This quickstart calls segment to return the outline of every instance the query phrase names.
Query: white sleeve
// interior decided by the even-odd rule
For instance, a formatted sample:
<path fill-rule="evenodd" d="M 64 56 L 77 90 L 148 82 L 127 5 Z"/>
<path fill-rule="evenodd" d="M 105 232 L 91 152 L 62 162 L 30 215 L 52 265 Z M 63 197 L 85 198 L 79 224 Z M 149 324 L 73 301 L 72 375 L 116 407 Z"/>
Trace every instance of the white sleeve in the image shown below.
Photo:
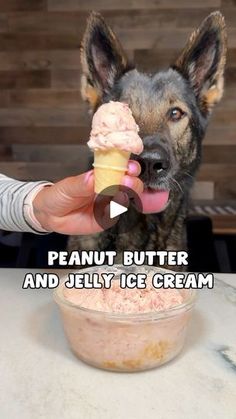
<path fill-rule="evenodd" d="M 4 175 L 0 174 L 0 229 L 10 231 L 31 232 L 39 234 L 49 233 L 45 230 L 44 230 L 36 219 L 33 212 L 32 202 L 37 193 L 46 185 L 52 185 L 52 183 L 44 181 L 34 182 L 24 182 L 12 179 Z"/>

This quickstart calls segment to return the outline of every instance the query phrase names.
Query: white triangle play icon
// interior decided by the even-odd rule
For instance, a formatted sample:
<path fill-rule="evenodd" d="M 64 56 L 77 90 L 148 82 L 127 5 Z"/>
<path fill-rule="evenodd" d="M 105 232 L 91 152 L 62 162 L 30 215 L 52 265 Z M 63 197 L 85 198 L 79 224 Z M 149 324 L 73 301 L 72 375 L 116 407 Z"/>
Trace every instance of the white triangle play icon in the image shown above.
<path fill-rule="evenodd" d="M 128 211 L 129 210 L 125 207 L 113 201 L 110 201 L 110 217 L 111 219 L 116 217 Z"/>

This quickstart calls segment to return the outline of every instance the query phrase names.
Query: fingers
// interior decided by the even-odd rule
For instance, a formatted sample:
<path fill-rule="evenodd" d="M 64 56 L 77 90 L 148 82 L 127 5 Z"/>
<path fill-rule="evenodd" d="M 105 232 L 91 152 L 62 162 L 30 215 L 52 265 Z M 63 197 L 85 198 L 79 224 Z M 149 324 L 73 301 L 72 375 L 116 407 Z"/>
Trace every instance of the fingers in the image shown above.
<path fill-rule="evenodd" d="M 112 199 L 112 201 L 114 201 L 119 204 L 123 206 L 129 206 L 129 199 L 128 195 L 124 192 L 122 191 L 118 191 Z M 110 217 L 110 204 L 111 200 L 110 197 L 107 204 L 105 207 L 104 212 L 104 216 L 109 217 Z"/>
<path fill-rule="evenodd" d="M 124 206 L 128 206 L 129 204 L 129 199 L 128 195 L 124 192 L 122 191 L 118 191 L 114 197 L 113 200 L 114 201 L 119 204 Z"/>
<path fill-rule="evenodd" d="M 71 198 L 88 197 L 94 194 L 94 174 L 93 169 L 87 172 L 80 175 L 66 178 L 56 184 L 57 186 L 63 194 Z M 140 164 L 136 161 L 130 160 L 128 165 L 128 169 L 127 174 L 124 178 L 125 185 L 129 187 L 139 191 L 141 187 L 141 183 L 137 180 L 132 180 L 128 181 L 126 177 L 136 177 L 140 175 L 141 169 Z"/>
<path fill-rule="evenodd" d="M 142 193 L 144 188 L 143 183 L 139 178 L 126 175 L 125 175 L 122 182 L 123 185 L 133 190 L 138 194 Z"/>
<path fill-rule="evenodd" d="M 71 197 L 77 198 L 81 197 L 88 197 L 94 195 L 94 173 L 92 169 L 90 171 L 78 176 L 71 177 L 64 180 L 62 185 L 65 193 Z M 123 178 L 122 184 L 134 190 L 138 194 L 143 191 L 143 184 L 141 180 L 137 176 L 140 174 L 141 170 L 140 164 L 134 160 L 130 160 L 129 162 L 127 174 Z"/>
<path fill-rule="evenodd" d="M 130 176 L 139 176 L 141 172 L 141 167 L 139 163 L 137 161 L 133 160 L 129 160 L 127 174 Z"/>
<path fill-rule="evenodd" d="M 91 170 L 78 176 L 74 176 L 64 179 L 53 186 L 54 192 L 54 200 L 50 199 L 50 201 L 55 201 L 55 206 L 57 209 L 57 215 L 60 216 L 67 214 L 72 211 L 83 207 L 87 205 L 93 201 L 95 196 L 94 187 L 94 172 L 95 171 Z M 139 194 L 143 191 L 143 183 L 137 176 L 140 172 L 140 167 L 139 163 L 134 161 L 130 161 L 129 164 L 128 173 L 123 177 L 122 184 L 132 189 Z"/>

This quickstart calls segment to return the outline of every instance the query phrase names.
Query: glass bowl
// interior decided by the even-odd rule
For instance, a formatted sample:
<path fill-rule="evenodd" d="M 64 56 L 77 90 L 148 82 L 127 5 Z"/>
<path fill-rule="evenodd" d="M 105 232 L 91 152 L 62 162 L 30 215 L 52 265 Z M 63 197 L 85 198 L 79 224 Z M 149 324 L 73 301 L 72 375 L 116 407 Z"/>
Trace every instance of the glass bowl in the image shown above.
<path fill-rule="evenodd" d="M 179 290 L 184 299 L 183 303 L 170 309 L 156 312 L 149 312 L 133 314 L 103 312 L 89 309 L 76 305 L 65 298 L 63 292 L 65 288 L 64 282 L 69 278 L 65 277 L 54 293 L 54 298 L 59 307 L 66 335 L 72 350 L 79 359 L 91 365 L 104 369 L 116 371 L 137 371 L 149 369 L 159 366 L 171 360 L 180 352 L 184 345 L 188 325 L 196 298 L 196 290 L 186 289 Z M 116 265 L 112 267 L 104 266 L 87 268 L 79 271 L 81 273 L 110 272 L 119 274 L 121 272 L 130 273 L 168 273 L 172 272 L 161 268 L 145 266 L 139 267 L 135 266 L 127 267 Z"/>

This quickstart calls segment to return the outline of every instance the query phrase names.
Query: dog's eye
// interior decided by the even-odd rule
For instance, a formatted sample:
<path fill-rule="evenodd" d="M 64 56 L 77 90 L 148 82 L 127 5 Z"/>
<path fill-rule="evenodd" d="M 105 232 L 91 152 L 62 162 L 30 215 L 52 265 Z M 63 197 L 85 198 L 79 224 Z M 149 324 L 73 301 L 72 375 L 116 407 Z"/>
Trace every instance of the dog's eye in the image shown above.
<path fill-rule="evenodd" d="M 176 122 L 180 120 L 184 115 L 185 113 L 179 108 L 178 107 L 170 109 L 169 114 L 169 116 L 168 114 L 170 120 L 174 122 Z"/>

